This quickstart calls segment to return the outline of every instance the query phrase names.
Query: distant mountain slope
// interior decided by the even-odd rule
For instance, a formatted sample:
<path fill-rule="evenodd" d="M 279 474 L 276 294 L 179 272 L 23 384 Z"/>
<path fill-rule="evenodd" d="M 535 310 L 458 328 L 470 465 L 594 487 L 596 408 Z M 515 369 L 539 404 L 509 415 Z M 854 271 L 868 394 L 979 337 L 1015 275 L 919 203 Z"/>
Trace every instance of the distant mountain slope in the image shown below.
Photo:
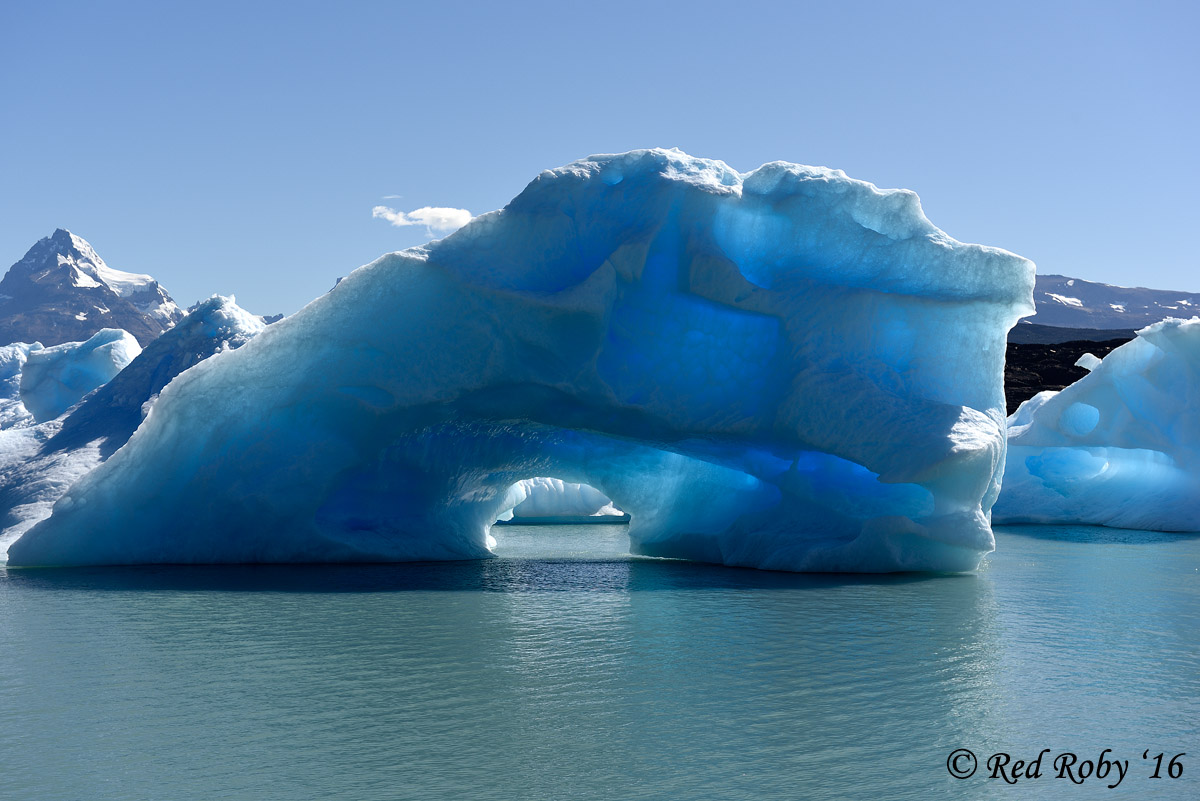
<path fill-rule="evenodd" d="M 1051 274 L 1036 276 L 1035 300 L 1037 315 L 1018 324 L 1034 323 L 1046 326 L 1086 329 L 1137 329 L 1169 317 L 1189 318 L 1200 314 L 1200 294 L 1178 291 L 1116 286 Z"/>
<path fill-rule="evenodd" d="M 103 328 L 125 329 L 144 346 L 180 320 L 185 314 L 152 276 L 128 273 L 108 267 L 88 242 L 64 229 L 58 229 L 52 235 L 37 242 L 24 257 L 10 268 L 0 283 L 0 344 L 36 341 L 48 346 L 70 341 L 84 341 Z"/>
<path fill-rule="evenodd" d="M 1110 340 L 1119 339 L 1126 341 L 1132 340 L 1136 334 L 1136 329 L 1130 328 L 1115 329 L 1073 328 L 1050 326 L 1030 322 L 1029 317 L 1009 331 L 1007 340 L 1011 344 L 1054 344 L 1081 341 L 1105 342 Z"/>

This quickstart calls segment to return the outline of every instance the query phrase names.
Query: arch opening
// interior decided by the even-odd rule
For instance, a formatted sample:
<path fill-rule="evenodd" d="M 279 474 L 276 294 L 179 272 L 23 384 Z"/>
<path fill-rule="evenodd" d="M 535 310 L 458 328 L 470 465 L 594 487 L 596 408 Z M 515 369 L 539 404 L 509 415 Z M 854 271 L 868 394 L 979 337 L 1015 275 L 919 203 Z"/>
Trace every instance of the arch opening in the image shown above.
<path fill-rule="evenodd" d="M 547 476 L 520 480 L 508 488 L 504 503 L 504 511 L 497 517 L 496 524 L 531 525 L 617 524 L 630 522 L 630 515 L 618 507 L 611 498 L 589 484 L 570 482 L 559 478 Z"/>
<path fill-rule="evenodd" d="M 502 506 L 504 510 L 490 528 L 487 538 L 488 549 L 495 555 L 503 558 L 538 559 L 569 557 L 573 559 L 611 559 L 626 556 L 632 551 L 628 524 L 632 516 L 619 508 L 609 496 L 589 484 L 573 482 L 550 476 L 541 476 L 517 481 L 507 489 Z"/>

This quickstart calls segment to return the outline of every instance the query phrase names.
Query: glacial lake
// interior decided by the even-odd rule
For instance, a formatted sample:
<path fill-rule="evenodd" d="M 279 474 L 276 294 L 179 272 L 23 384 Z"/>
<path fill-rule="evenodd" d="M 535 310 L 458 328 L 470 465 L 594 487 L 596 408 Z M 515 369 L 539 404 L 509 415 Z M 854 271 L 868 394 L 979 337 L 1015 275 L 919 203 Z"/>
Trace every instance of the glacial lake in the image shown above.
<path fill-rule="evenodd" d="M 816 576 L 763 572 L 632 557 L 621 526 L 497 527 L 501 558 L 480 562 L 380 566 L 0 570 L 0 799 L 198 799 L 614 799 L 991 799 L 1200 798 L 1200 537 L 1084 528 L 1002 528 L 997 550 L 975 574 L 943 576 Z M 1095 761 L 1103 753 L 1130 763 L 1123 781 L 1056 779 L 1051 759 L 1064 752 Z M 1012 786 L 987 776 L 986 758 L 1000 751 L 1029 761 L 1047 748 L 1041 776 Z M 979 770 L 966 780 L 949 776 L 947 756 L 963 747 L 975 753 Z M 1182 777 L 1168 778 L 1168 760 L 1181 751 Z M 1160 752 L 1162 779 L 1150 779 Z"/>

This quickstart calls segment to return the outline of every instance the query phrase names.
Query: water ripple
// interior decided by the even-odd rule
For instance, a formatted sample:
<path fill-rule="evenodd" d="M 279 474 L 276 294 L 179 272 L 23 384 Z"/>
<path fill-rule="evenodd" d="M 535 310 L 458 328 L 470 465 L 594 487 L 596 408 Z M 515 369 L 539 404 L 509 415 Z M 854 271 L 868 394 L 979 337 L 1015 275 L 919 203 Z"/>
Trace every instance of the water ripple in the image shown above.
<path fill-rule="evenodd" d="M 1052 748 L 1199 751 L 1200 540 L 1069 531 L 1059 537 L 1015 528 L 998 532 L 1000 549 L 977 575 L 937 577 L 798 576 L 629 557 L 618 529 L 596 543 L 594 529 L 511 531 L 504 559 L 448 564 L 290 568 L 162 568 L 0 572 L 0 797 L 18 799 L 521 799 L 679 799 L 1019 797 L 982 781 L 956 784 L 945 775 L 944 756 L 956 747 L 1026 751 Z M 1195 783 L 1147 785 L 1143 780 L 1124 797 L 1194 798 Z M 1020 798 L 1078 798 L 1052 785 L 1030 787 Z"/>

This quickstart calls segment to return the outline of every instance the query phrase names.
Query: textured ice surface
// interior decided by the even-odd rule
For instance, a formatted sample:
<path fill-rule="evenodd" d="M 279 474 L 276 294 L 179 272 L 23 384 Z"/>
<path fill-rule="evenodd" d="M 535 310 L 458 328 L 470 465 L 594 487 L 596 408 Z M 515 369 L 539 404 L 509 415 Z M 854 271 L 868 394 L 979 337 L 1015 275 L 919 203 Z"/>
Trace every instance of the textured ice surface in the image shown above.
<path fill-rule="evenodd" d="M 607 496 L 587 484 L 572 483 L 549 477 L 536 477 L 517 482 L 510 489 L 505 504 L 512 507 L 503 512 L 498 519 L 502 520 L 573 516 L 620 516 L 624 513 L 615 507 Z"/>
<path fill-rule="evenodd" d="M 118 373 L 140 353 L 141 347 L 132 335 L 120 329 L 103 329 L 84 342 L 71 342 L 30 351 L 21 370 L 19 388 L 21 401 L 38 423 L 58 417 L 88 393 L 107 382 Z"/>
<path fill-rule="evenodd" d="M 0 552 L 31 526 L 48 516 L 53 505 L 75 481 L 109 457 L 128 440 L 163 387 L 179 373 L 211 355 L 241 346 L 265 326 L 261 320 L 238 308 L 231 298 L 214 297 L 197 306 L 173 328 L 151 342 L 126 368 L 88 397 L 65 417 L 33 425 L 31 416 L 23 427 L 0 431 L 0 538 Z M 9 348 L 0 348 L 0 377 L 6 363 L 3 359 Z"/>
<path fill-rule="evenodd" d="M 21 373 L 30 353 L 43 348 L 40 343 L 16 343 L 0 347 L 0 430 L 31 424 L 33 420 L 33 416 L 21 401 L 20 392 Z"/>
<path fill-rule="evenodd" d="M 1200 531 L 1200 317 L 1187 321 L 1170 319 L 1141 330 L 1138 337 L 1103 358 L 1079 360 L 1092 372 L 1060 392 L 1043 392 L 1021 405 L 1009 420 L 1009 457 L 1001 494 L 993 512 L 998 522 L 1097 524 L 1115 527 L 1167 531 Z"/>
<path fill-rule="evenodd" d="M 747 174 L 672 150 L 594 157 L 543 173 L 503 210 L 483 215 L 443 241 L 382 257 L 236 351 L 203 362 L 171 382 L 127 445 L 76 484 L 9 552 L 14 565 L 409 560 L 486 557 L 490 525 L 504 511 L 512 484 L 541 475 L 594 486 L 632 516 L 629 532 L 634 552 L 775 569 L 865 571 L 970 569 L 994 545 L 987 513 L 998 492 L 1005 448 L 1002 373 L 1007 329 L 1032 310 L 1033 264 L 1006 251 L 957 242 L 929 223 L 912 191 L 884 190 L 827 169 L 772 162 Z"/>

